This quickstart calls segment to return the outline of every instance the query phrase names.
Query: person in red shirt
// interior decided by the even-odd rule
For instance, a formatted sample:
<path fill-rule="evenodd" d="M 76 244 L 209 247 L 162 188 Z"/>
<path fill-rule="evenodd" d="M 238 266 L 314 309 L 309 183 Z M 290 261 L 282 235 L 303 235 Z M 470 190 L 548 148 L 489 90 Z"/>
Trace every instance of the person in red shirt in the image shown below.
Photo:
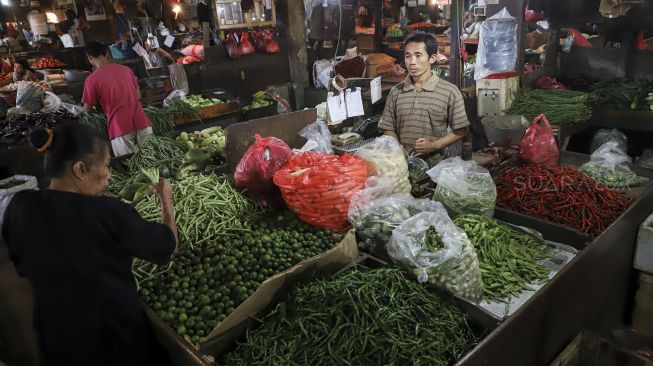
<path fill-rule="evenodd" d="M 88 59 L 95 70 L 85 81 L 84 90 L 82 100 L 85 112 L 91 112 L 99 100 L 108 122 L 108 132 L 114 156 L 119 156 L 131 153 L 136 144 L 140 144 L 152 133 L 152 125 L 140 103 L 140 92 L 137 80 L 131 69 L 123 65 L 110 63 L 107 57 L 107 48 L 99 42 L 90 42 L 85 48 Z"/>

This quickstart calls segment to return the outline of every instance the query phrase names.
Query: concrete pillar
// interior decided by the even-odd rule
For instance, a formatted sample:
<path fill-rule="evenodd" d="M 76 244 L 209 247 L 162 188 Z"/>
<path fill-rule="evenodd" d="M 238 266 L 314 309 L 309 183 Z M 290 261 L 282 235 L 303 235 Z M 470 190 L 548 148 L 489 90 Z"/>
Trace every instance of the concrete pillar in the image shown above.
<path fill-rule="evenodd" d="M 288 51 L 290 75 L 295 99 L 295 108 L 298 110 L 304 108 L 304 88 L 309 85 L 308 70 L 308 56 L 306 46 L 306 31 L 304 21 L 305 8 L 302 2 L 291 0 L 285 0 L 283 6 L 285 7 L 288 20 Z"/>

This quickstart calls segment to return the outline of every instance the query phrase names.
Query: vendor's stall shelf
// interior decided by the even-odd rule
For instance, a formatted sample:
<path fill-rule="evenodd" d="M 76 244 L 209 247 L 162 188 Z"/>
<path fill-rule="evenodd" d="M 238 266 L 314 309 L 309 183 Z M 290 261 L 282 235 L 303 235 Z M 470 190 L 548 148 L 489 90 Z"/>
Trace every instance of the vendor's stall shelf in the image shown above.
<path fill-rule="evenodd" d="M 240 111 L 239 102 L 238 98 L 224 103 L 220 103 L 205 107 L 201 107 L 195 110 L 195 115 L 181 115 L 175 116 L 174 121 L 175 125 L 181 125 L 194 122 L 198 120 L 203 120 L 217 117 L 230 114 L 237 113 Z"/>

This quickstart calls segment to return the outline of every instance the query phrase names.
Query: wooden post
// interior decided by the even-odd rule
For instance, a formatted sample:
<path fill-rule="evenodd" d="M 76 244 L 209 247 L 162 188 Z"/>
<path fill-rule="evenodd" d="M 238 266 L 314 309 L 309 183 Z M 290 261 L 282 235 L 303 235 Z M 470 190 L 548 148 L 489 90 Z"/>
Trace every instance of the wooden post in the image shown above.
<path fill-rule="evenodd" d="M 461 12 L 463 0 L 453 0 L 451 6 L 451 23 L 450 46 L 450 81 L 460 89 L 462 87 L 462 83 L 461 79 L 462 73 L 460 59 L 460 40 L 462 25 L 462 18 L 463 12 Z"/>
<path fill-rule="evenodd" d="M 290 74 L 295 100 L 295 110 L 304 109 L 304 88 L 308 86 L 309 82 L 308 75 L 308 54 L 306 48 L 306 31 L 304 22 L 305 10 L 302 2 L 296 2 L 293 0 L 285 0 L 284 4 L 286 11 L 288 22 L 287 34 L 288 36 L 288 53 Z"/>
<path fill-rule="evenodd" d="M 376 10 L 375 11 L 375 17 L 374 21 L 375 23 L 374 46 L 374 52 L 381 52 L 381 45 L 383 37 L 383 0 L 377 0 L 375 6 Z"/>

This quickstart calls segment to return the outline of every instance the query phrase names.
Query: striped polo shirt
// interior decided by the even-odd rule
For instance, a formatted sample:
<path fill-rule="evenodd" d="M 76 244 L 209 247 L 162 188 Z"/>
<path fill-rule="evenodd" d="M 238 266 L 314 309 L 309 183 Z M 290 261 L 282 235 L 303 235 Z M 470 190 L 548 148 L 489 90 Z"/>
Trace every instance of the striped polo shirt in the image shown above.
<path fill-rule="evenodd" d="M 439 138 L 444 136 L 448 133 L 447 129 L 449 126 L 452 130 L 464 128 L 470 125 L 466 114 L 462 95 L 457 87 L 433 74 L 429 80 L 424 84 L 421 91 L 416 91 L 409 76 L 401 83 L 394 86 L 387 97 L 384 112 L 378 126 L 382 131 L 392 131 L 397 134 L 401 143 L 407 148 L 412 147 L 418 138 Z"/>

